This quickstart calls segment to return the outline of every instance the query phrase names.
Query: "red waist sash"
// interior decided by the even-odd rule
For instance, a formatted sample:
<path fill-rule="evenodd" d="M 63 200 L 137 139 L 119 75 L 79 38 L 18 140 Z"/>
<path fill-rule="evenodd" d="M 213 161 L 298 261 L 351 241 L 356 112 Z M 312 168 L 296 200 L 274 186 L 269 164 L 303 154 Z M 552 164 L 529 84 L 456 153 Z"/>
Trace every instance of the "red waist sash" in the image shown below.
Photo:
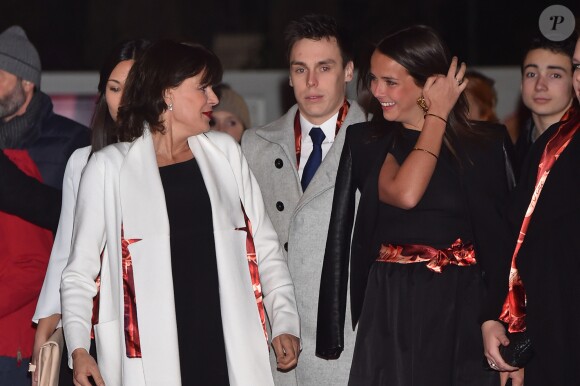
<path fill-rule="evenodd" d="M 475 265 L 477 263 L 472 243 L 465 244 L 458 238 L 449 248 L 443 249 L 437 249 L 431 246 L 415 244 L 395 245 L 381 245 L 379 255 L 375 261 L 382 262 L 406 264 L 414 263 L 427 262 L 427 268 L 437 273 L 441 273 L 443 268 L 448 265 L 467 266 Z"/>

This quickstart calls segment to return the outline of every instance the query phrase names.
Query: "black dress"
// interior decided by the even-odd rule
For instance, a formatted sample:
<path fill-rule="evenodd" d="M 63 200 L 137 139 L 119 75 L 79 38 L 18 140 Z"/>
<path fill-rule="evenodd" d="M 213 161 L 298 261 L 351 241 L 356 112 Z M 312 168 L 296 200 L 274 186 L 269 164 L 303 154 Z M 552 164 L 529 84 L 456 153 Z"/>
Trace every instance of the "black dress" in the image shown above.
<path fill-rule="evenodd" d="M 159 168 L 164 191 L 170 227 L 170 242 L 173 280 L 182 385 L 229 385 L 224 339 L 220 307 L 218 275 L 212 221 L 211 203 L 197 162 L 193 159 L 188 161 Z"/>
<path fill-rule="evenodd" d="M 424 262 L 407 264 L 376 262 L 371 265 L 357 336 L 349 385 L 419 386 L 424 385 L 456 386 L 497 384 L 497 374 L 484 371 L 482 364 L 482 342 L 480 329 L 477 321 L 485 289 L 479 264 L 463 267 L 448 265 L 439 274 L 429 270 Z M 450 247 L 454 241 L 473 242 L 474 238 L 467 205 L 460 181 L 458 164 L 447 150 L 443 150 L 424 196 L 415 208 L 407 211 L 381 202 L 374 237 L 377 242 L 387 245 L 420 244 L 442 249 Z M 420 132 L 403 128 L 396 139 L 393 148 L 389 151 L 401 165 L 416 143 Z"/>
<path fill-rule="evenodd" d="M 454 145 L 459 161 L 446 148 L 442 149 L 434 174 L 420 203 L 411 210 L 405 210 L 381 203 L 378 198 L 378 177 L 386 154 L 390 152 L 401 164 L 413 148 L 420 133 L 403 128 L 398 122 L 352 124 L 348 129 L 337 175 L 332 211 L 321 279 L 317 326 L 317 355 L 329 359 L 337 358 L 344 348 L 344 330 L 347 287 L 350 283 L 352 326 L 358 326 L 350 385 L 425 386 L 478 386 L 499 384 L 498 372 L 484 371 L 482 342 L 479 322 L 486 319 L 482 315 L 499 315 L 507 282 L 504 270 L 509 270 L 509 238 L 503 212 L 509 189 L 504 143 L 507 139 L 505 128 L 497 125 L 479 124 L 471 128 L 480 133 L 475 140 L 456 137 Z M 376 262 L 382 244 L 419 244 L 441 249 L 448 248 L 459 238 L 465 243 L 473 242 L 477 263 L 470 266 L 447 265 L 440 274 L 428 270 L 425 262 L 408 264 Z M 482 307 L 483 299 L 487 292 L 494 300 Z M 360 194 L 360 203 L 355 207 L 357 190 Z M 495 287 L 488 286 L 488 279 L 495 283 Z"/>

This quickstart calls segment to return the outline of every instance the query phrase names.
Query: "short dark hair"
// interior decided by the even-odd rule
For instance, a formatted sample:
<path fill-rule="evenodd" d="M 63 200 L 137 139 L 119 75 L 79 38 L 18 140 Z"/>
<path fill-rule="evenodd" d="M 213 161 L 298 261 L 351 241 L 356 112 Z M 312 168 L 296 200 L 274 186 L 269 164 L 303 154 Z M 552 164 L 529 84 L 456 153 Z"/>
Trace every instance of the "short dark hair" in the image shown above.
<path fill-rule="evenodd" d="M 550 51 L 556 54 L 562 54 L 572 59 L 574 52 L 576 43 L 578 39 L 578 34 L 574 31 L 569 37 L 561 41 L 556 41 L 548 39 L 542 35 L 538 35 L 533 38 L 532 39 L 523 56 L 522 57 L 521 70 L 523 74 L 523 63 L 526 57 L 530 51 L 537 49 L 542 49 Z"/>
<path fill-rule="evenodd" d="M 182 43 L 171 40 L 160 40 L 150 46 L 140 60 L 135 63 L 129 73 L 118 114 L 119 137 L 123 141 L 132 141 L 143 134 L 145 121 L 149 124 L 151 132 L 164 132 L 165 128 L 160 115 L 168 108 L 164 98 L 166 91 L 179 86 L 186 79 L 202 74 L 201 85 L 212 85 L 220 82 L 223 74 L 223 69 L 221 63 L 215 54 L 201 45 L 190 43 Z"/>
<path fill-rule="evenodd" d="M 332 17 L 328 15 L 317 14 L 306 15 L 299 19 L 290 22 L 285 30 L 285 40 L 287 44 L 287 57 L 289 61 L 292 49 L 296 42 L 303 39 L 320 40 L 324 38 L 328 39 L 335 38 L 340 50 L 344 68 L 348 62 L 353 61 L 353 50 L 352 43 L 345 29 Z"/>
<path fill-rule="evenodd" d="M 109 112 L 105 96 L 107 83 L 114 68 L 121 62 L 128 60 L 138 60 L 150 43 L 148 40 L 140 39 L 134 39 L 121 42 L 113 48 L 106 58 L 100 70 L 100 76 L 98 86 L 98 96 L 94 113 L 91 120 L 91 141 L 92 151 L 95 152 L 108 145 L 117 141 L 116 129 L 116 125 Z"/>

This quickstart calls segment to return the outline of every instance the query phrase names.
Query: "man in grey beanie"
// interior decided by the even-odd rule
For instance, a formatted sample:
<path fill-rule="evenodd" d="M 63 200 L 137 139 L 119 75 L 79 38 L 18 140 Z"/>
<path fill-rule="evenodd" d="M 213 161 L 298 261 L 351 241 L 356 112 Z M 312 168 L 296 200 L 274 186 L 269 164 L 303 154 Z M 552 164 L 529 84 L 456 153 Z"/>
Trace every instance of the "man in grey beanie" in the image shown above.
<path fill-rule="evenodd" d="M 46 270 L 60 210 L 60 193 L 66 162 L 75 149 L 89 144 L 89 129 L 64 117 L 54 114 L 52 103 L 49 96 L 40 91 L 41 67 L 39 55 L 22 28 L 13 26 L 0 33 L 0 299 L 0 385 L 30 385 L 31 381 L 27 371 L 32 352 L 35 331 L 31 322 Z"/>
<path fill-rule="evenodd" d="M 22 115 L 30 101 L 32 94 L 29 90 L 35 87 L 40 88 L 41 68 L 40 58 L 37 51 L 28 39 L 23 29 L 18 26 L 13 26 L 4 31 L 0 36 L 0 89 L 2 93 L 0 101 L 0 118 L 6 122 L 17 115 Z"/>

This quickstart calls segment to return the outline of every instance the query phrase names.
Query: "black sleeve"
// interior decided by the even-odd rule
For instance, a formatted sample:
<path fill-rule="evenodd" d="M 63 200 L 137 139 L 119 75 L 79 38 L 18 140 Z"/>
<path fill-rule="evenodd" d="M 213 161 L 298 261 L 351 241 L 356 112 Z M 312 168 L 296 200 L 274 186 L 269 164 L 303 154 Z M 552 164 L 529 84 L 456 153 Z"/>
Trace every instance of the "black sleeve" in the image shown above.
<path fill-rule="evenodd" d="M 46 185 L 34 178 L 27 175 L 23 172 L 0 150 L 0 211 L 15 215 L 29 222 L 52 231 L 55 233 L 57 228 L 60 214 L 62 193 L 61 190 Z"/>
<path fill-rule="evenodd" d="M 344 348 L 344 330 L 346 306 L 351 236 L 354 220 L 356 185 L 353 178 L 353 170 L 351 150 L 347 140 L 343 148 L 337 174 L 332 208 L 321 279 L 318 309 L 316 345 L 316 355 L 325 359 L 335 359 L 339 358 Z"/>
<path fill-rule="evenodd" d="M 511 192 L 516 185 L 516 176 L 514 164 L 515 161 L 514 148 L 506 129 L 505 139 L 503 145 L 503 150 L 505 161 L 505 165 L 508 187 Z"/>
<path fill-rule="evenodd" d="M 471 178 L 468 189 L 469 193 L 468 198 L 475 235 L 475 242 L 478 259 L 482 267 L 484 281 L 487 288 L 487 294 L 480 315 L 480 322 L 487 320 L 494 320 L 498 318 L 507 293 L 511 261 L 511 255 L 514 245 L 506 216 L 506 211 L 509 200 L 509 191 L 511 187 L 509 172 L 509 161 L 503 145 L 499 139 L 496 145 L 482 153 L 475 173 L 471 173 Z"/>

